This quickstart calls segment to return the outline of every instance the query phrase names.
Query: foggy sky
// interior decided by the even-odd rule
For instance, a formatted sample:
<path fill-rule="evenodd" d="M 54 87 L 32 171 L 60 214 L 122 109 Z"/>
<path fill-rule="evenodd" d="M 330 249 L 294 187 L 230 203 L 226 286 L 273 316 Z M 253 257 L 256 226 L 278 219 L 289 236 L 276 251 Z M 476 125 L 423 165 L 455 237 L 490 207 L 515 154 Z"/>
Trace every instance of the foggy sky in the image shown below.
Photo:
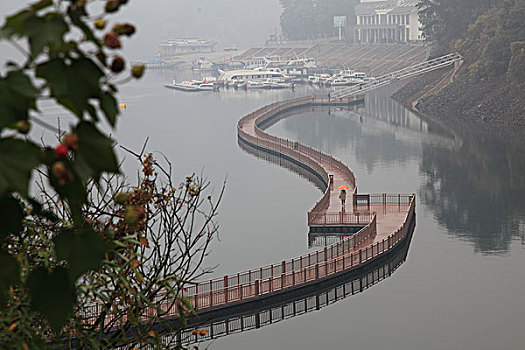
<path fill-rule="evenodd" d="M 137 34 L 130 40 L 125 40 L 124 45 L 126 56 L 132 59 L 149 59 L 156 53 L 159 41 L 167 39 L 191 37 L 218 41 L 218 48 L 237 45 L 241 48 L 263 44 L 272 33 L 279 30 L 279 20 L 281 9 L 278 0 L 130 0 L 127 5 L 122 8 L 118 15 L 121 21 L 126 20 L 135 24 L 138 29 Z M 0 0 L 0 14 L 3 18 L 28 4 L 37 1 L 13 0 Z M 3 62 L 2 53 L 0 49 L 0 58 Z"/>

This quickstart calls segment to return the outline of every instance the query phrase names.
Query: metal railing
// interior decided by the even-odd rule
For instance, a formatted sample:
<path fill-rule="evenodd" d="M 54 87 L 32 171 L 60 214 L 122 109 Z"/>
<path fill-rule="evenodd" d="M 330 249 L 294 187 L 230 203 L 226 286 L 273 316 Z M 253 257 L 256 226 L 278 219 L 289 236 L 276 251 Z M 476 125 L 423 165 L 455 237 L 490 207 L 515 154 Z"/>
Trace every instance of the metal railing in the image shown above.
<path fill-rule="evenodd" d="M 365 225 L 356 233 L 338 242 L 313 252 L 288 260 L 222 277 L 187 285 L 182 290 L 182 296 L 188 299 L 196 311 L 199 311 L 262 297 L 291 288 L 315 282 L 320 280 L 364 264 L 393 248 L 406 236 L 415 208 L 415 195 L 394 195 L 382 194 L 378 195 L 370 195 L 370 202 L 375 205 L 406 204 L 407 208 L 406 215 L 400 227 L 386 238 L 373 244 L 373 240 L 377 232 L 376 213 L 364 214 L 348 213 L 348 221 Z M 239 137 L 252 144 L 294 159 L 317 172 L 325 179 L 328 193 L 330 189 L 329 178 L 324 168 L 315 161 L 316 157 L 327 160 L 342 167 L 353 180 L 355 185 L 355 178 L 352 172 L 341 162 L 321 152 L 289 140 L 276 138 L 266 139 L 252 135 L 244 130 L 243 126 L 248 123 L 249 117 L 262 121 L 261 115 L 270 115 L 314 100 L 310 98 L 302 98 L 280 103 L 276 103 L 265 107 L 241 119 L 238 124 Z M 157 316 L 157 309 L 151 307 L 142 317 L 145 321 L 155 316 L 178 317 L 177 303 L 173 300 L 160 297 L 156 306 L 163 312 Z M 79 311 L 88 323 L 95 320 L 99 316 L 102 309 L 101 305 L 94 304 Z M 305 151 L 307 155 L 301 154 L 295 146 Z M 110 315 L 105 322 L 111 321 Z M 317 207 L 323 198 L 313 207 Z M 318 213 L 311 211 L 313 216 Z"/>
<path fill-rule="evenodd" d="M 431 71 L 462 61 L 462 56 L 457 53 L 453 53 L 436 58 L 414 65 L 386 74 L 359 85 L 352 86 L 330 93 L 330 100 L 344 98 L 349 96 L 366 92 L 379 87 L 384 86 L 396 81 L 408 78 Z"/>
<path fill-rule="evenodd" d="M 322 179 L 326 187 L 322 197 L 314 205 L 310 212 L 320 212 L 328 206 L 332 188 L 330 186 L 330 177 L 326 170 L 321 164 L 327 164 L 332 167 L 336 168 L 343 173 L 354 193 L 356 192 L 356 185 L 355 176 L 351 170 L 343 163 L 330 155 L 295 141 L 274 136 L 266 133 L 257 126 L 274 117 L 278 114 L 294 108 L 307 105 L 330 104 L 329 99 L 310 97 L 301 98 L 275 103 L 265 106 L 254 112 L 249 114 L 241 119 L 238 123 L 237 129 L 239 137 L 255 147 L 276 153 L 286 158 L 292 159 L 310 169 Z M 249 125 L 252 129 L 250 130 L 245 130 Z M 313 216 L 309 214 L 309 218 Z"/>

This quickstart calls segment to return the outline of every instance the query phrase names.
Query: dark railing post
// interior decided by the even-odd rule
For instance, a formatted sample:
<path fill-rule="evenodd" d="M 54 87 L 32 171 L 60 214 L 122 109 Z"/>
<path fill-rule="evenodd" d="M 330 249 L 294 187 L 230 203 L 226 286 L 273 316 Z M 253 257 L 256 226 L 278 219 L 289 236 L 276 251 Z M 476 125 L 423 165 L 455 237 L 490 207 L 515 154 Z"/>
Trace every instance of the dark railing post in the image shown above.
<path fill-rule="evenodd" d="M 224 283 L 225 299 L 225 303 L 228 303 L 229 298 L 228 281 L 228 277 L 226 274 L 224 277 Z"/>
<path fill-rule="evenodd" d="M 260 285 L 259 281 L 261 280 L 255 280 L 255 289 L 254 294 L 257 298 L 259 296 L 260 292 Z"/>
<path fill-rule="evenodd" d="M 362 262 L 362 249 L 359 249 L 359 264 L 363 263 Z"/>
<path fill-rule="evenodd" d="M 209 285 L 210 293 L 210 300 L 209 302 L 211 308 L 213 305 L 213 283 L 211 279 L 210 282 L 210 287 Z"/>
<path fill-rule="evenodd" d="M 198 309 L 198 282 L 195 286 L 194 304 L 195 311 L 196 310 Z"/>
<path fill-rule="evenodd" d="M 282 261 L 281 276 L 281 289 L 284 289 L 285 285 L 285 281 L 286 265 L 286 261 L 284 260 Z M 293 272 L 293 267 L 292 270 Z"/>

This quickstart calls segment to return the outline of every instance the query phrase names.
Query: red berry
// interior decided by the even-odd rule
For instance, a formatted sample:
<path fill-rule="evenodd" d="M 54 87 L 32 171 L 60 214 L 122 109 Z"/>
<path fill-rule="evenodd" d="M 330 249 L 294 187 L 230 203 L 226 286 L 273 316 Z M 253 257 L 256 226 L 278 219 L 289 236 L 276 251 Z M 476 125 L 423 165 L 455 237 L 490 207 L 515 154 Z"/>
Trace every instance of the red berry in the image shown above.
<path fill-rule="evenodd" d="M 103 40 L 104 40 L 104 45 L 109 48 L 112 49 L 116 49 L 121 48 L 121 43 L 118 34 L 117 34 L 113 32 L 109 32 L 107 33 L 106 33 Z"/>
<path fill-rule="evenodd" d="M 64 146 L 65 145 L 69 150 L 73 151 L 77 151 L 78 149 L 78 136 L 75 134 L 66 134 L 62 141 Z"/>
<path fill-rule="evenodd" d="M 134 26 L 128 23 L 118 23 L 113 26 L 112 31 L 119 35 L 121 35 L 132 36 L 135 32 L 136 30 Z"/>
<path fill-rule="evenodd" d="M 111 70 L 115 73 L 120 73 L 125 67 L 125 62 L 123 58 L 119 56 L 116 56 L 113 60 L 111 66 Z"/>
<path fill-rule="evenodd" d="M 55 149 L 55 153 L 58 158 L 63 158 L 67 156 L 69 150 L 68 149 L 64 144 L 59 144 Z"/>
<path fill-rule="evenodd" d="M 107 0 L 106 4 L 105 5 L 105 11 L 109 13 L 115 12 L 118 10 L 120 3 L 119 5 L 119 0 Z"/>
<path fill-rule="evenodd" d="M 52 173 L 56 178 L 59 185 L 63 186 L 67 184 L 68 182 L 72 181 L 74 177 L 73 174 L 66 166 L 62 161 L 58 161 L 51 166 Z"/>

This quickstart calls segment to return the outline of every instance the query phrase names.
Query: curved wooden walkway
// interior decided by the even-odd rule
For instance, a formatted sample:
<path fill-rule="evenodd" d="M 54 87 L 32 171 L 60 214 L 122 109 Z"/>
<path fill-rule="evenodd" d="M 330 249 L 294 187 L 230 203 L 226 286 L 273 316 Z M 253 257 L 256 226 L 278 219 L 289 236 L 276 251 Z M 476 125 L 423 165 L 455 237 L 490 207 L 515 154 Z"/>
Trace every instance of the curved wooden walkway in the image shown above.
<path fill-rule="evenodd" d="M 189 300 L 197 313 L 208 313 L 245 303 L 249 303 L 294 289 L 312 285 L 373 262 L 398 246 L 406 237 L 415 212 L 415 195 L 386 194 L 370 195 L 357 194 L 357 188 L 354 174 L 345 164 L 329 155 L 297 142 L 281 138 L 265 133 L 262 127 L 271 123 L 287 112 L 306 106 L 331 106 L 356 104 L 362 101 L 362 97 L 354 97 L 329 101 L 322 98 L 306 97 L 267 105 L 244 117 L 238 123 L 237 129 L 239 141 L 252 148 L 284 159 L 295 164 L 305 171 L 312 174 L 323 186 L 324 192 L 321 198 L 308 213 L 308 224 L 311 230 L 318 232 L 335 232 L 350 235 L 338 242 L 306 255 L 235 274 L 196 283 L 183 288 L 182 296 Z M 165 319 L 178 317 L 177 303 L 169 302 L 164 299 L 159 307 L 166 311 L 158 315 L 154 309 L 143 316 L 145 321 L 157 317 Z M 349 186 L 346 209 L 342 211 L 338 188 L 341 184 Z M 98 306 L 94 305 L 88 310 L 82 310 L 87 319 L 98 317 Z"/>

